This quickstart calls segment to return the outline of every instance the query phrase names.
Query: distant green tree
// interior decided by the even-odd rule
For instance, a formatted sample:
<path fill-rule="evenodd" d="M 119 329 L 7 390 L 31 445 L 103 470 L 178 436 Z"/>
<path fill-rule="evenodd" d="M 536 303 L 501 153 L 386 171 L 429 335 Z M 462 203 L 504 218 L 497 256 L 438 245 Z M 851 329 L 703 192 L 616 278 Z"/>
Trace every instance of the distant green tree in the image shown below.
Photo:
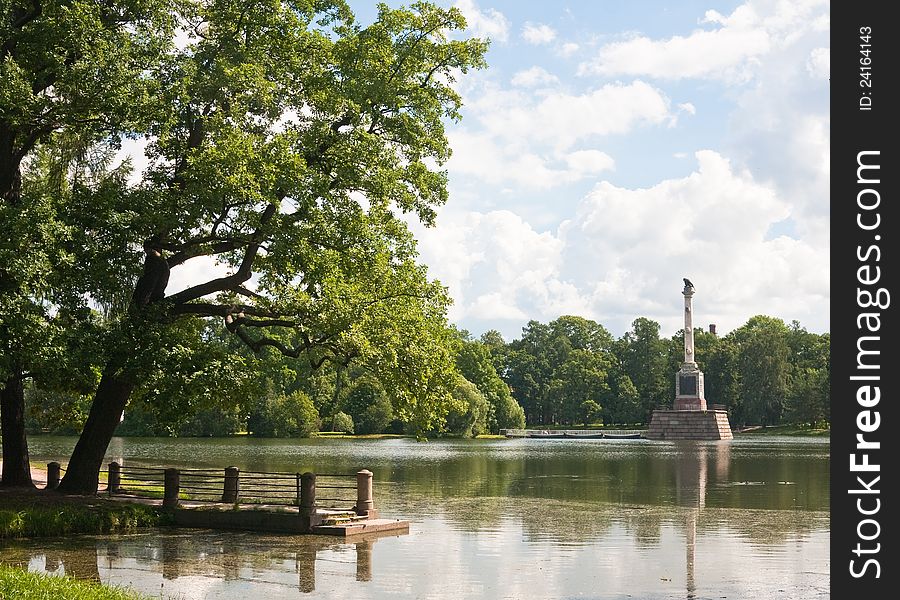
<path fill-rule="evenodd" d="M 32 385 L 25 390 L 26 416 L 26 428 L 29 433 L 41 433 L 45 432 L 57 435 L 77 435 L 84 423 L 90 404 L 90 397 L 79 393 L 53 390 L 45 390 Z"/>
<path fill-rule="evenodd" d="M 374 403 L 366 407 L 362 412 L 355 420 L 357 434 L 372 434 L 383 433 L 393 421 L 394 417 L 393 409 L 390 401 L 386 395 L 381 395 L 375 399 Z"/>
<path fill-rule="evenodd" d="M 611 422 L 618 423 L 639 423 L 645 421 L 645 409 L 638 391 L 636 387 L 627 374 L 622 374 L 616 381 L 615 398 L 614 402 L 616 407 L 616 411 Z"/>
<path fill-rule="evenodd" d="M 602 407 L 593 400 L 586 400 L 579 406 L 579 413 L 581 422 L 586 426 L 596 422 L 600 417 L 602 413 Z"/>
<path fill-rule="evenodd" d="M 488 432 L 488 424 L 487 419 L 489 406 L 487 401 L 474 384 L 459 375 L 453 388 L 453 403 L 446 419 L 446 427 L 450 433 L 464 437 L 474 437 Z"/>
<path fill-rule="evenodd" d="M 664 406 L 671 402 L 671 398 L 674 394 L 674 371 L 667 368 L 667 345 L 659 336 L 660 324 L 647 318 L 641 317 L 633 321 L 631 330 L 624 335 L 617 346 L 618 350 L 617 354 L 624 370 L 637 392 L 640 402 L 640 409 L 637 415 L 625 410 L 636 422 L 648 420 L 652 410 L 659 406 Z"/>
<path fill-rule="evenodd" d="M 778 423 L 782 417 L 788 390 L 790 363 L 789 365 L 790 348 L 788 344 L 788 328 L 781 319 L 761 315 L 757 315 L 748 320 L 746 324 L 732 332 L 733 339 L 738 345 L 738 371 L 740 375 L 739 394 L 743 403 L 744 418 L 747 422 L 765 425 L 773 425 Z"/>
<path fill-rule="evenodd" d="M 525 421 L 524 412 L 512 396 L 509 387 L 498 375 L 491 358 L 491 351 L 483 342 L 465 339 L 461 341 L 456 357 L 456 364 L 463 376 L 477 387 L 479 391 L 489 402 L 488 427 L 491 433 L 499 433 L 499 429 L 514 429 L 524 427 Z"/>
<path fill-rule="evenodd" d="M 334 415 L 333 422 L 333 431 L 341 431 L 350 434 L 354 434 L 354 422 L 352 417 L 346 413 L 342 412 L 339 412 Z"/>
<path fill-rule="evenodd" d="M 308 437 L 319 430 L 319 416 L 310 398 L 302 392 L 297 391 L 287 395 L 267 395 L 261 398 L 251 420 L 252 425 L 251 434 L 263 437 Z"/>

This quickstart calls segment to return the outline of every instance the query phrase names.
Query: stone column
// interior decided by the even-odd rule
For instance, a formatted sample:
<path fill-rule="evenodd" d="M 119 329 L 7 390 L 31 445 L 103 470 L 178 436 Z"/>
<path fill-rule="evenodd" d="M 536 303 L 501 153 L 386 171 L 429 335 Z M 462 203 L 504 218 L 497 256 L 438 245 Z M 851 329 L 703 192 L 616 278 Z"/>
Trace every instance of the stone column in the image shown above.
<path fill-rule="evenodd" d="M 695 364 L 693 329 L 692 322 L 692 299 L 694 292 L 694 288 L 686 285 L 683 291 L 684 299 L 684 364 Z"/>
<path fill-rule="evenodd" d="M 178 507 L 179 503 L 180 485 L 180 470 L 173 468 L 167 468 L 164 472 L 164 488 L 163 507 L 170 508 Z"/>
<path fill-rule="evenodd" d="M 707 410 L 706 401 L 704 397 L 704 389 L 703 374 L 699 369 L 695 359 L 694 345 L 692 300 L 694 293 L 694 287 L 685 278 L 685 285 L 682 293 L 684 297 L 684 361 L 676 376 L 676 398 L 673 406 L 675 410 Z"/>
<path fill-rule="evenodd" d="M 225 471 L 222 502 L 225 503 L 234 503 L 238 501 L 239 489 L 239 469 L 235 466 L 225 467 Z"/>
<path fill-rule="evenodd" d="M 114 494 L 119 493 L 121 481 L 121 467 L 119 463 L 114 461 L 108 464 L 108 482 L 107 489 L 109 494 Z"/>
<path fill-rule="evenodd" d="M 373 472 L 366 470 L 362 470 L 357 473 L 357 494 L 356 513 L 359 515 L 366 515 L 372 518 L 377 518 L 373 498 Z"/>
<path fill-rule="evenodd" d="M 47 480 L 46 489 L 56 489 L 60 482 L 61 466 L 59 462 L 50 462 L 47 466 Z"/>

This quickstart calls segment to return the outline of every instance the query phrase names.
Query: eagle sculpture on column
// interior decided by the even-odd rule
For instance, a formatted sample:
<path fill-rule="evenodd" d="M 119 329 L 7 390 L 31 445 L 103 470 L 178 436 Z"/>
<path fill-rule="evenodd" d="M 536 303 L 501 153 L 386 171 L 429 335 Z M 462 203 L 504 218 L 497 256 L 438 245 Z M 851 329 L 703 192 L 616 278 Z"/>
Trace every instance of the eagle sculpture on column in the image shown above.
<path fill-rule="evenodd" d="M 683 279 L 685 286 L 685 287 L 694 288 L 694 286 L 691 281 L 687 278 L 683 278 Z"/>

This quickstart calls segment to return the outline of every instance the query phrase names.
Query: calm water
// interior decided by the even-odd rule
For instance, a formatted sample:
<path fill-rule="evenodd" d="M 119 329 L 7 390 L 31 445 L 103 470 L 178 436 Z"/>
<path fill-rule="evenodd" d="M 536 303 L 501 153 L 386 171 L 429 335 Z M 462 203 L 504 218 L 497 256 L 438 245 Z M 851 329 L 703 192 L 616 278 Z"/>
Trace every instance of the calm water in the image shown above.
<path fill-rule="evenodd" d="M 279 536 L 188 530 L 23 543 L 0 549 L 0 560 L 28 565 L 32 570 L 66 573 L 134 587 L 150 595 L 188 599 L 307 598 L 723 598 L 828 598 L 829 485 L 827 440 L 755 438 L 724 442 L 665 443 L 640 440 L 500 440 L 496 441 L 326 440 L 295 441 L 240 439 L 215 440 L 115 438 L 108 459 L 143 466 L 223 467 L 231 464 L 249 470 L 347 472 L 368 468 L 375 473 L 375 504 L 385 516 L 412 520 L 410 534 L 349 543 L 316 536 Z M 75 438 L 36 437 L 30 442 L 35 463 L 67 458 Z"/>

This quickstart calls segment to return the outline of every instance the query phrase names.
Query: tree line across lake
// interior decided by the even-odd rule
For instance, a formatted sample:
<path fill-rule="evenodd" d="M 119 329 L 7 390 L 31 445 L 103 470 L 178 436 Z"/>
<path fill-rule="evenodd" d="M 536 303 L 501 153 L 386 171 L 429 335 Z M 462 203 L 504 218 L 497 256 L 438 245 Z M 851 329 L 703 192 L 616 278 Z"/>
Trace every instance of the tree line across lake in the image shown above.
<path fill-rule="evenodd" d="M 631 330 L 617 340 L 600 324 L 580 317 L 563 316 L 550 323 L 529 322 L 520 338 L 506 343 L 497 331 L 488 331 L 478 339 L 451 328 L 446 338 L 455 368 L 450 405 L 443 423 L 421 434 L 471 436 L 526 426 L 578 426 L 603 423 L 629 426 L 646 423 L 654 408 L 672 405 L 675 373 L 683 359 L 683 330 L 670 338 L 661 338 L 659 323 L 643 317 L 634 320 Z M 215 348 L 213 367 L 187 372 L 178 367 L 158 374 L 147 388 L 137 391 L 116 434 L 136 436 L 220 436 L 243 433 L 266 437 L 303 437 L 322 430 L 362 434 L 417 432 L 395 414 L 390 390 L 376 373 L 363 367 L 326 365 L 313 371 L 304 364 L 271 352 L 260 359 L 224 331 L 206 331 L 206 349 Z M 829 335 L 810 333 L 795 322 L 789 325 L 773 317 L 757 316 L 724 337 L 699 329 L 695 329 L 695 357 L 704 374 L 707 402 L 725 405 L 733 425 L 786 423 L 821 427 L 829 421 Z M 27 393 L 29 430 L 73 435 L 81 431 L 91 397 L 31 387 Z M 225 362 L 240 368 L 223 370 Z"/>

